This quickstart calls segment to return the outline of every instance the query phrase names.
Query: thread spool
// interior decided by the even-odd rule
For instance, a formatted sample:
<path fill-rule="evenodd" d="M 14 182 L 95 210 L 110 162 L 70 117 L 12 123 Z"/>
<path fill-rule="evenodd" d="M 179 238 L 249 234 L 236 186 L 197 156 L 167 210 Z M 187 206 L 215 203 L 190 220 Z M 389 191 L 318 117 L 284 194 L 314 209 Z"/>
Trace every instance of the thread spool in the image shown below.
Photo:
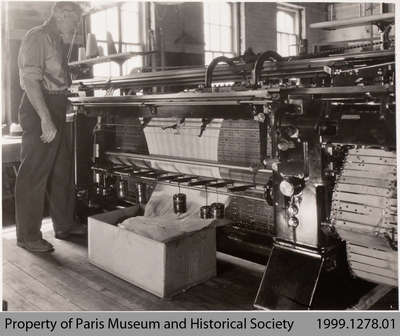
<path fill-rule="evenodd" d="M 94 182 L 96 185 L 100 185 L 101 183 L 101 174 L 99 172 L 95 172 L 94 175 Z"/>
<path fill-rule="evenodd" d="M 212 215 L 211 212 L 211 207 L 207 205 L 203 206 L 201 206 L 200 209 L 200 217 L 203 219 L 213 218 L 210 216 Z"/>
<path fill-rule="evenodd" d="M 223 203 L 216 202 L 211 204 L 211 210 L 212 218 L 216 219 L 220 219 L 224 218 L 224 214 L 225 206 Z"/>
<path fill-rule="evenodd" d="M 185 213 L 187 209 L 186 204 L 186 194 L 180 193 L 173 195 L 173 205 L 174 213 L 177 214 Z"/>
<path fill-rule="evenodd" d="M 112 36 L 110 32 L 107 32 L 106 35 L 107 47 L 107 51 L 108 55 L 118 54 L 117 53 L 117 52 L 114 41 L 113 40 Z"/>
<path fill-rule="evenodd" d="M 90 33 L 89 32 L 87 36 L 86 53 L 86 58 L 93 58 L 98 56 L 98 48 L 96 38 L 94 34 Z"/>
<path fill-rule="evenodd" d="M 98 46 L 98 56 L 104 56 L 104 50 L 102 46 Z"/>
<path fill-rule="evenodd" d="M 118 187 L 118 198 L 122 199 L 126 198 L 128 189 L 127 182 L 127 181 L 121 179 L 119 182 Z"/>
<path fill-rule="evenodd" d="M 100 186 L 98 184 L 96 187 L 96 195 L 98 196 L 102 196 L 103 192 L 102 190 L 104 189 Z"/>
<path fill-rule="evenodd" d="M 78 61 L 82 61 L 86 59 L 86 49 L 84 47 L 80 47 L 78 50 Z"/>
<path fill-rule="evenodd" d="M 142 204 L 146 203 L 147 200 L 146 195 L 147 187 L 146 189 L 146 184 L 142 183 L 137 183 L 136 188 L 137 186 L 138 201 L 141 205 Z"/>

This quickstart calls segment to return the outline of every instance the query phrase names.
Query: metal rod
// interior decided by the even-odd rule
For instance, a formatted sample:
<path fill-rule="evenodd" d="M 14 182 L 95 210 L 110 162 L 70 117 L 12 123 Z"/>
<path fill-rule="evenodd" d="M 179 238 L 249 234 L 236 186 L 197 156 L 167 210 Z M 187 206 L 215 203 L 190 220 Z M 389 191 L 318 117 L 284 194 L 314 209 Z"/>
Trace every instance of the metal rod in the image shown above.
<path fill-rule="evenodd" d="M 386 66 L 388 65 L 392 65 L 396 63 L 394 62 L 385 62 L 387 63 L 383 63 L 372 65 L 359 67 L 355 67 L 352 69 L 341 70 L 340 73 L 348 73 L 365 69 L 380 67 Z"/>
<path fill-rule="evenodd" d="M 203 84 L 206 67 L 202 68 L 180 69 L 163 71 L 136 73 L 133 75 L 103 79 L 96 78 L 92 79 L 82 79 L 74 81 L 75 86 L 81 84 L 91 88 L 98 87 L 107 87 L 111 86 L 118 87 L 140 87 L 158 85 L 164 85 L 169 84 L 174 85 L 185 83 L 188 85 L 194 85 Z M 273 76 L 279 76 L 273 72 L 287 71 L 291 75 L 298 68 L 303 71 L 318 71 L 324 74 L 324 65 L 328 65 L 334 62 L 337 55 L 332 56 L 322 57 L 312 59 L 310 65 L 310 59 L 291 60 L 286 62 L 281 62 L 277 63 L 271 62 L 265 65 L 261 76 L 267 78 Z M 344 61 L 348 59 L 351 63 L 355 60 L 390 57 L 394 57 L 394 51 L 373 51 L 369 52 L 345 54 L 340 58 Z M 233 74 L 229 71 L 227 67 L 219 67 L 215 71 L 214 77 L 216 81 L 229 80 L 240 80 L 242 76 Z"/>
<path fill-rule="evenodd" d="M 141 125 L 136 124 L 108 123 L 103 123 L 103 126 L 113 126 L 130 127 L 141 128 Z M 254 131 L 258 129 L 254 128 L 240 128 L 228 127 L 224 127 L 224 131 Z M 184 124 L 182 124 L 182 128 L 187 129 L 197 129 L 201 126 L 199 124 L 195 126 L 188 126 L 186 120 Z M 149 128 L 159 128 L 163 126 L 165 126 L 160 124 L 158 125 L 154 124 L 150 125 L 149 124 L 144 127 Z M 209 125 L 208 124 L 207 129 L 222 129 L 219 127 L 217 127 Z M 169 120 L 167 121 L 172 124 L 176 118 L 172 118 L 173 119 Z M 197 133 L 196 136 L 197 138 Z"/>
<path fill-rule="evenodd" d="M 105 154 L 109 156 L 125 157 L 131 159 L 150 161 L 161 162 L 175 163 L 193 165 L 203 166 L 207 167 L 220 168 L 245 171 L 253 173 L 265 173 L 272 174 L 272 169 L 262 169 L 256 170 L 251 167 L 238 166 L 236 165 L 222 164 L 215 162 L 204 161 L 190 160 L 182 159 L 174 157 L 165 157 L 153 155 L 147 155 L 128 153 L 124 153 L 112 152 L 110 151 Z"/>
<path fill-rule="evenodd" d="M 215 193 L 217 192 L 210 190 L 212 189 L 207 188 L 207 185 L 203 187 L 202 186 L 196 187 L 198 186 L 183 185 L 177 182 L 170 182 L 149 178 L 151 177 L 138 177 L 134 177 L 143 181 L 149 180 L 158 183 L 156 184 L 169 185 L 176 186 L 182 189 L 188 189 L 202 191 L 203 191 Z M 218 189 L 218 194 L 223 194 L 223 195 L 239 197 L 258 201 L 265 201 L 263 197 L 263 194 L 260 190 L 260 197 L 253 196 L 249 195 L 236 193 L 227 191 L 223 191 L 220 189 Z M 119 174 L 119 172 L 112 172 L 112 174 L 116 175 L 127 176 L 124 174 Z"/>

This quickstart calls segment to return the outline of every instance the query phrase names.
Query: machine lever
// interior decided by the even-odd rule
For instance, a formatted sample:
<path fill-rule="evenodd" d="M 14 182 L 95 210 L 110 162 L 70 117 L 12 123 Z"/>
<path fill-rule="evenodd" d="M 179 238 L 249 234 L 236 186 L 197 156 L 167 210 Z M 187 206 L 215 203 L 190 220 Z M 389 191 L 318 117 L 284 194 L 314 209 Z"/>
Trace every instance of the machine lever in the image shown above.
<path fill-rule="evenodd" d="M 231 184 L 234 182 L 230 181 L 221 181 L 223 182 L 218 182 L 207 184 L 207 187 L 213 187 L 215 188 L 224 187 L 229 184 Z"/>
<path fill-rule="evenodd" d="M 264 197 L 266 201 L 269 206 L 273 206 L 274 205 L 273 192 L 273 183 L 272 179 L 269 179 L 269 180 L 265 186 Z"/>
<path fill-rule="evenodd" d="M 207 126 L 212 120 L 212 119 L 203 118 L 202 121 L 202 123 L 200 129 L 200 135 L 199 133 L 198 137 L 201 137 L 205 130 Z"/>
<path fill-rule="evenodd" d="M 145 176 L 150 174 L 154 172 L 150 170 L 146 170 L 148 171 L 136 171 L 135 173 L 135 171 L 131 173 L 131 175 L 138 176 Z"/>
<path fill-rule="evenodd" d="M 212 182 L 216 181 L 218 181 L 214 179 L 210 179 L 208 180 L 201 180 L 190 182 L 189 181 L 188 186 L 199 186 L 204 185 L 208 184 L 207 185 Z"/>
<path fill-rule="evenodd" d="M 244 185 L 240 186 L 236 186 L 228 188 L 229 191 L 233 192 L 244 191 L 255 186 L 256 185 Z"/>
<path fill-rule="evenodd" d="M 159 178 L 156 180 L 160 181 L 164 181 L 171 180 L 175 179 L 179 177 L 180 177 L 184 176 L 179 174 L 177 175 L 169 175 L 157 177 Z"/>
<path fill-rule="evenodd" d="M 170 180 L 173 182 L 177 182 L 179 183 L 191 181 L 193 179 L 197 177 L 195 176 L 188 176 L 184 177 L 180 177 Z"/>

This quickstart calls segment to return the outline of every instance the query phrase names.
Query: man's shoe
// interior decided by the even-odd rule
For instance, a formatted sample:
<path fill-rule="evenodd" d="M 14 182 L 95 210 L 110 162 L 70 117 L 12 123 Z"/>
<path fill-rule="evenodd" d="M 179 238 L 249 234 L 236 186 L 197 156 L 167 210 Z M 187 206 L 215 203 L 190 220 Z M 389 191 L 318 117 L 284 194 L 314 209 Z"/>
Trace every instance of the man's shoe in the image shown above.
<path fill-rule="evenodd" d="M 31 252 L 37 252 L 41 253 L 46 252 L 50 252 L 54 250 L 54 248 L 52 244 L 51 244 L 47 241 L 43 239 L 40 240 L 23 242 L 25 241 L 17 241 L 17 245 Z"/>
<path fill-rule="evenodd" d="M 85 236 L 87 233 L 87 227 L 82 225 L 76 225 L 67 231 L 57 231 L 55 234 L 55 238 L 63 240 L 67 239 L 71 236 L 74 235 L 81 236 Z"/>

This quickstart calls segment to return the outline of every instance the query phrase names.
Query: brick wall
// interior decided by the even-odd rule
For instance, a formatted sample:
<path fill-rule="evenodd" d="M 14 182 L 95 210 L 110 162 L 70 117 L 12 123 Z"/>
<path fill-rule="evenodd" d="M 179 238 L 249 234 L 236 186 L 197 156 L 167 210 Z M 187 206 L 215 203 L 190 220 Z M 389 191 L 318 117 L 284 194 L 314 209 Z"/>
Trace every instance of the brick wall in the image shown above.
<path fill-rule="evenodd" d="M 258 52 L 268 50 L 276 50 L 277 41 L 276 38 L 276 16 L 277 4 L 273 2 L 272 3 L 262 2 L 258 3 L 254 2 L 247 2 L 244 4 L 245 12 L 245 43 L 246 47 L 252 47 L 255 52 Z M 306 36 L 305 36 L 308 41 L 308 51 L 312 51 L 315 44 L 319 43 L 323 36 L 323 32 L 310 29 L 309 26 L 312 23 L 324 21 L 327 19 L 327 5 L 318 3 L 292 3 L 305 8 L 306 13 L 305 18 Z"/>
<path fill-rule="evenodd" d="M 198 59 L 194 60 L 193 54 L 202 54 L 204 49 L 203 40 L 203 12 L 201 3 L 189 3 L 170 5 L 172 4 L 165 5 L 160 3 L 156 5 L 155 19 L 159 37 L 164 45 L 164 49 L 167 55 L 166 65 L 178 65 L 169 61 L 174 58 L 182 60 L 182 65 L 195 64 L 203 59 Z M 276 8 L 277 4 L 273 2 L 244 2 L 241 7 L 244 12 L 245 17 L 244 36 L 244 46 L 240 49 L 244 50 L 248 47 L 252 47 L 256 53 L 268 50 L 276 50 Z M 306 9 L 306 37 L 308 40 L 309 51 L 313 51 L 313 46 L 319 42 L 322 38 L 323 33 L 308 28 L 310 23 L 325 21 L 327 18 L 327 5 L 316 3 L 298 3 Z"/>
<path fill-rule="evenodd" d="M 276 50 L 276 3 L 261 2 L 257 3 L 246 2 L 244 5 L 245 25 L 245 48 L 251 47 L 256 53 L 268 50 Z"/>

